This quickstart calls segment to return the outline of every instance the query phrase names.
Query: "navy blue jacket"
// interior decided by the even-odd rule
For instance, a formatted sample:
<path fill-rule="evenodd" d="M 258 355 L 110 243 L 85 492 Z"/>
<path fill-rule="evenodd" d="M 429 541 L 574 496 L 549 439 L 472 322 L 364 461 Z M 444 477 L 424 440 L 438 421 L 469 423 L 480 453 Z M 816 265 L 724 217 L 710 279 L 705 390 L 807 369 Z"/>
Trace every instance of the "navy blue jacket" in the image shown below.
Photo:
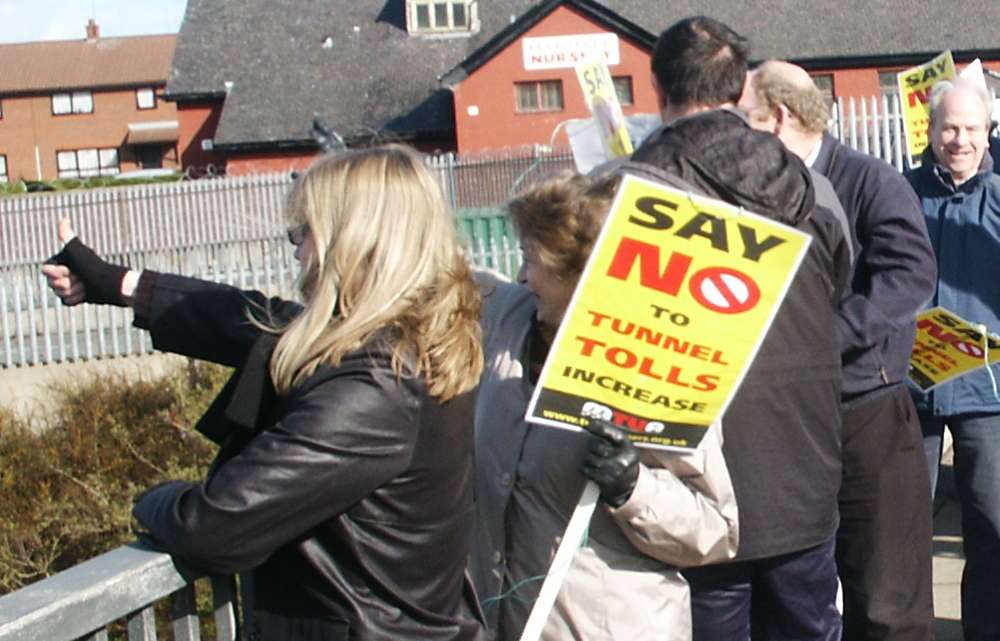
<path fill-rule="evenodd" d="M 838 329 L 842 349 L 843 379 L 842 396 L 849 402 L 881 388 L 901 383 L 905 379 L 915 334 L 915 315 L 933 295 L 936 281 L 936 265 L 919 201 L 904 177 L 890 165 L 876 157 L 853 150 L 825 133 L 813 168 L 831 181 L 855 234 L 855 264 L 850 290 L 839 308 Z"/>
<path fill-rule="evenodd" d="M 1000 332 L 1000 284 L 996 272 L 996 262 L 1000 247 L 1000 175 L 993 173 L 993 163 L 989 154 L 985 154 L 979 173 L 956 187 L 948 170 L 936 163 L 929 151 L 924 156 L 922 166 L 905 174 L 921 200 L 928 231 L 937 259 L 939 273 L 936 293 L 931 303 L 952 311 L 970 322 L 985 324 L 990 332 Z M 989 372 L 982 368 L 934 389 L 929 394 L 917 396 L 917 404 L 921 410 L 944 416 L 972 412 L 1000 412 L 1000 400 L 995 392 Z M 1000 364 L 992 366 L 995 379 L 1000 383 Z"/>

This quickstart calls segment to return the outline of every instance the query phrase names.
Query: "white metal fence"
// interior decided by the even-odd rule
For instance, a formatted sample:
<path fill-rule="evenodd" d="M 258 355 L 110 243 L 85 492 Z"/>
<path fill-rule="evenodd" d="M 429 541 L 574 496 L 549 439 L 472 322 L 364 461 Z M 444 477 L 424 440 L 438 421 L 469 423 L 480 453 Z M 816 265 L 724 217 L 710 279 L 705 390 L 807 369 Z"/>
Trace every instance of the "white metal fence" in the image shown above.
<path fill-rule="evenodd" d="M 49 292 L 40 273 L 40 264 L 57 251 L 56 226 L 60 217 L 69 216 L 81 238 L 107 259 L 130 266 L 192 275 L 287 296 L 293 294 L 296 265 L 283 233 L 282 203 L 292 179 L 287 173 L 67 192 L 36 194 L 0 198 L 0 367 L 6 368 L 152 352 L 147 335 L 131 327 L 131 311 L 88 305 L 66 308 Z M 473 262 L 512 275 L 521 263 L 516 241 L 496 207 L 506 201 L 517 186 L 538 177 L 573 165 L 568 149 L 543 152 L 538 149 L 472 156 L 441 155 L 428 160 L 451 203 L 459 212 L 459 222 L 468 239 Z M 836 102 L 830 132 L 852 147 L 884 159 L 900 170 L 908 166 L 903 138 L 898 96 Z"/>
<path fill-rule="evenodd" d="M 46 287 L 39 266 L 57 251 L 56 226 L 60 217 L 69 216 L 81 238 L 103 256 L 116 263 L 192 275 L 289 296 L 296 273 L 292 254 L 284 239 L 280 205 L 291 178 L 285 174 L 263 176 L 228 178 L 224 180 L 158 184 L 123 188 L 27 195 L 0 199 L 0 368 L 145 353 L 152 349 L 145 333 L 131 328 L 131 312 L 117 308 L 82 305 L 70 308 L 62 306 Z"/>
<path fill-rule="evenodd" d="M 859 99 L 851 98 L 838 98 L 834 106 L 830 132 L 844 143 L 858 150 L 878 157 L 893 165 L 900 172 L 912 167 L 915 159 L 909 159 L 904 138 L 900 99 L 898 95 L 887 96 L 883 95 Z"/>
<path fill-rule="evenodd" d="M 49 291 L 38 265 L 0 272 L 0 368 L 115 357 L 153 352 L 147 333 L 131 327 L 132 310 L 108 306 L 82 305 L 66 307 Z M 183 249 L 110 255 L 111 260 L 140 269 L 147 268 L 185 274 L 287 297 L 294 296 L 294 282 L 297 275 L 295 263 L 283 238 L 236 242 Z"/>

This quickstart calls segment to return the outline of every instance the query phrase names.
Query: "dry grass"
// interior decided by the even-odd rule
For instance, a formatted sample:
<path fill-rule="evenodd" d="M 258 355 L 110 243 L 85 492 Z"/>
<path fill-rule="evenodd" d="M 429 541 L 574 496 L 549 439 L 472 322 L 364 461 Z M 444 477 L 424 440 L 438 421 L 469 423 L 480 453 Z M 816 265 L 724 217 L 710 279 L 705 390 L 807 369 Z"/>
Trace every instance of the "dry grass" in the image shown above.
<path fill-rule="evenodd" d="M 6 593 L 133 540 L 130 525 L 131 499 L 145 488 L 168 479 L 197 479 L 203 477 L 215 446 L 190 429 L 224 382 L 227 371 L 220 367 L 192 362 L 176 371 L 152 381 L 134 381 L 119 375 L 97 377 L 84 381 L 67 381 L 51 386 L 56 399 L 55 408 L 45 419 L 44 429 L 34 432 L 7 410 L 0 408 L 0 594 Z"/>

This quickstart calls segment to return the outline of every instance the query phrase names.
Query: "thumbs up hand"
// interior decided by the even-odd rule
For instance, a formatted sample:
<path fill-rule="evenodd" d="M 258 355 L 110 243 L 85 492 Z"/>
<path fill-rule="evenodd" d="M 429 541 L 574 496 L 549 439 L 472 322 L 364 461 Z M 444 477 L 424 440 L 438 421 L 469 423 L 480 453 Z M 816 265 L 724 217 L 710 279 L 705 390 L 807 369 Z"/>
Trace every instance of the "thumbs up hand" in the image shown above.
<path fill-rule="evenodd" d="M 122 293 L 122 282 L 128 271 L 126 267 L 115 265 L 103 260 L 91 249 L 82 243 L 73 230 L 69 219 L 64 218 L 59 222 L 57 234 L 64 247 L 60 252 L 48 260 L 42 268 L 42 272 L 48 280 L 49 286 L 65 305 L 74 305 L 84 302 L 109 304 L 126 307 L 130 302 Z"/>

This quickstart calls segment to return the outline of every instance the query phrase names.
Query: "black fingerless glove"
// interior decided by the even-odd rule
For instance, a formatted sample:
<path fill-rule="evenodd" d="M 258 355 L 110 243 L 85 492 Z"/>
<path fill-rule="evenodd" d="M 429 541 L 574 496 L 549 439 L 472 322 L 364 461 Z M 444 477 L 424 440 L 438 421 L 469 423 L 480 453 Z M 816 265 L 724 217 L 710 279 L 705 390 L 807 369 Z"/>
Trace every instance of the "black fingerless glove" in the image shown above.
<path fill-rule="evenodd" d="M 73 237 L 58 254 L 50 258 L 48 262 L 67 266 L 85 285 L 85 302 L 100 304 L 108 304 L 126 307 L 128 303 L 121 293 L 122 282 L 129 268 L 109 263 L 101 258 L 91 249 L 82 243 L 79 238 Z"/>
<path fill-rule="evenodd" d="M 582 472 L 599 486 L 602 499 L 612 507 L 621 507 L 630 497 L 638 480 L 639 470 L 639 452 L 629 439 L 625 431 L 605 421 L 592 419 L 586 429 L 593 435 L 589 444 L 588 453 L 583 463 Z"/>

